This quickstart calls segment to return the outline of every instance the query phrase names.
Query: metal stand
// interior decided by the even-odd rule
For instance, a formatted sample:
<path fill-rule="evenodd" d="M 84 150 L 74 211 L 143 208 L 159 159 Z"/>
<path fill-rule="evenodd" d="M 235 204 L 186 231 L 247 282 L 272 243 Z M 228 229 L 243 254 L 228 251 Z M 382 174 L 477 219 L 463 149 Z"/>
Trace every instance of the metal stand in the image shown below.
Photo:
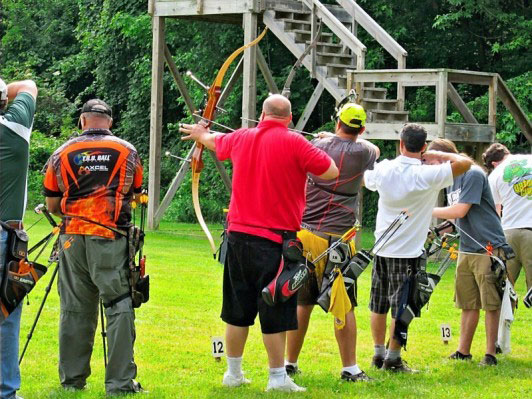
<path fill-rule="evenodd" d="M 103 347 L 104 364 L 106 368 L 107 366 L 108 361 L 107 358 L 107 335 L 105 327 L 105 325 L 104 308 L 102 299 L 100 297 L 99 306 L 100 310 L 101 332 Z"/>

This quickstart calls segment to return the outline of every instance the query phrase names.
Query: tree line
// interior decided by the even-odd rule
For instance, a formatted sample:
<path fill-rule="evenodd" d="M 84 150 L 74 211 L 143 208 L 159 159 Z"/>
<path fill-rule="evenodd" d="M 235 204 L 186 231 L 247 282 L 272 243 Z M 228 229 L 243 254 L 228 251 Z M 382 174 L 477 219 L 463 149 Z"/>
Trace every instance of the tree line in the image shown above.
<path fill-rule="evenodd" d="M 31 147 L 30 206 L 40 201 L 41 169 L 52 151 L 72 135 L 78 133 L 77 122 L 81 105 L 89 98 L 100 97 L 112 106 L 115 117 L 114 133 L 136 145 L 147 169 L 151 78 L 151 19 L 147 12 L 147 0 L 2 0 L 0 7 L 0 76 L 7 81 L 32 78 L 36 81 L 40 89 Z M 359 4 L 409 52 L 408 68 L 450 68 L 497 72 L 507 81 L 524 110 L 531 116 L 531 64 L 532 24 L 529 0 L 358 0 Z M 210 82 L 227 56 L 244 42 L 241 26 L 190 21 L 185 19 L 167 19 L 166 40 L 177 65 L 184 70 L 191 69 L 203 82 Z M 163 149 L 184 156 L 191 144 L 181 142 L 177 127 L 179 121 L 192 121 L 169 73 L 164 76 L 165 91 L 163 114 Z M 221 221 L 229 198 L 210 159 L 206 159 L 200 195 L 205 216 L 209 221 Z M 282 86 L 295 59 L 270 32 L 260 45 L 278 86 Z M 423 121 L 434 120 L 434 90 L 422 88 L 407 93 L 406 108 L 411 111 L 410 120 Z M 511 117 L 501 105 L 498 117 L 498 139 L 514 151 L 529 152 L 530 147 Z M 190 198 L 190 180 L 186 180 L 165 216 L 171 220 L 194 221 L 194 214 Z M 396 68 L 394 60 L 360 28 L 360 39 L 367 45 L 366 69 Z M 297 74 L 291 97 L 295 118 L 301 113 L 315 86 L 303 68 Z M 324 95 L 307 125 L 308 131 L 331 130 L 333 125 L 330 119 L 334 109 L 334 99 Z M 487 97 L 480 88 L 464 85 L 457 88 L 480 122 L 487 121 Z M 240 81 L 225 103 L 226 112 L 217 119 L 225 125 L 239 127 L 242 89 Z M 162 188 L 166 189 L 179 166 L 174 160 L 165 158 L 162 165 Z M 365 198 L 365 223 L 372 224 L 376 210 L 376 197 L 368 194 Z M 258 104 L 267 96 L 268 89 L 259 72 L 257 82 Z M 195 84 L 189 84 L 194 103 L 200 104 L 204 94 Z M 380 142 L 384 157 L 395 156 L 395 144 Z M 461 122 L 461 117 L 449 107 L 449 119 Z M 322 2 L 335 4 L 334 0 Z"/>

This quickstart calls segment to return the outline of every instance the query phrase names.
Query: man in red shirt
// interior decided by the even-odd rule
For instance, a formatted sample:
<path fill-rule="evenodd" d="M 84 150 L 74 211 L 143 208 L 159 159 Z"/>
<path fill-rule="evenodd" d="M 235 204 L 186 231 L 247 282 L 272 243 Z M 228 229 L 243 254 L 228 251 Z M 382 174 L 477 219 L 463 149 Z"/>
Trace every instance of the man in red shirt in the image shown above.
<path fill-rule="evenodd" d="M 211 133 L 203 125 L 181 125 L 180 132 L 187 134 L 183 140 L 196 140 L 215 152 L 219 160 L 231 159 L 233 163 L 233 187 L 228 216 L 228 250 L 224 273 L 222 319 L 227 323 L 226 334 L 226 345 L 228 368 L 222 381 L 225 386 L 236 387 L 250 382 L 243 375 L 241 365 L 243 352 L 249 330 L 258 312 L 270 369 L 267 390 L 294 391 L 305 391 L 287 376 L 284 364 L 284 353 L 286 341 L 286 331 L 297 329 L 296 296 L 291 297 L 287 302 L 270 307 L 262 300 L 261 291 L 276 275 L 281 260 L 282 248 L 281 231 L 299 231 L 305 204 L 305 186 L 308 172 L 325 179 L 332 179 L 338 176 L 338 170 L 333 160 L 323 151 L 315 147 L 299 134 L 288 131 L 287 127 L 291 120 L 291 106 L 289 100 L 280 95 L 273 95 L 264 101 L 260 122 L 256 128 L 238 130 L 231 134 Z"/>

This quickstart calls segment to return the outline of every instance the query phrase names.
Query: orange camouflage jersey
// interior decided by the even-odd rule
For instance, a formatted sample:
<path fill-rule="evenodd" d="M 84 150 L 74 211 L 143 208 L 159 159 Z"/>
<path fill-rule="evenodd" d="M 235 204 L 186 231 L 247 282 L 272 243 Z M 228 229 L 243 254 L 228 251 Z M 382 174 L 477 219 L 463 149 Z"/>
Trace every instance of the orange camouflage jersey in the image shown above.
<path fill-rule="evenodd" d="M 113 135 L 109 129 L 87 129 L 79 136 L 68 141 L 54 152 L 48 162 L 44 182 L 44 196 L 49 197 L 61 197 L 61 210 L 65 217 L 61 232 L 69 234 L 94 235 L 109 238 L 114 238 L 115 233 L 104 227 L 71 216 L 80 216 L 114 228 L 119 228 L 128 225 L 131 219 L 131 208 L 130 204 L 133 194 L 141 191 L 143 170 L 137 151 L 133 145 Z"/>

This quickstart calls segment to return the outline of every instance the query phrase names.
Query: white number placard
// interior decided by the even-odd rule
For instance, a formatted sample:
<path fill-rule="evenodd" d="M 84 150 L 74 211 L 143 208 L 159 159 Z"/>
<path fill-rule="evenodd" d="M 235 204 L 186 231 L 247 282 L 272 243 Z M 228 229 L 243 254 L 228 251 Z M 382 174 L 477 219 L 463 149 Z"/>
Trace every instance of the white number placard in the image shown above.
<path fill-rule="evenodd" d="M 224 338 L 222 337 L 212 337 L 211 342 L 211 349 L 213 357 L 218 358 L 225 356 L 225 349 Z"/>
<path fill-rule="evenodd" d="M 446 342 L 445 343 L 449 342 L 452 336 L 451 332 L 451 328 L 449 324 L 441 324 L 440 326 L 440 330 L 442 341 Z"/>

